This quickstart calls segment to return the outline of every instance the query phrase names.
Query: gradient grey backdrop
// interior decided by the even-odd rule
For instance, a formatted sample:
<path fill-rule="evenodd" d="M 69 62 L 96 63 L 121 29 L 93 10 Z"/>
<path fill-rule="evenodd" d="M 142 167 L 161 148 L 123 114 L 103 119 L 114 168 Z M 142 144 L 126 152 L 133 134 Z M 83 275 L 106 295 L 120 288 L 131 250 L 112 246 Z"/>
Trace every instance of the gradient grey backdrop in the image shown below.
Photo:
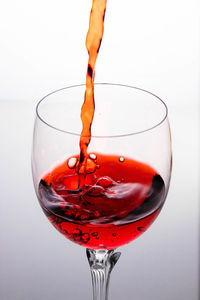
<path fill-rule="evenodd" d="M 31 147 L 35 105 L 38 100 L 51 91 L 64 86 L 84 82 L 87 60 L 87 53 L 84 47 L 91 1 L 41 1 L 9 0 L 4 3 L 1 9 L 0 28 L 2 28 L 0 46 L 0 185 L 1 192 L 0 209 L 0 300 L 29 300 L 92 299 L 91 281 L 88 263 L 85 254 L 85 249 L 68 241 L 54 229 L 43 214 L 37 201 L 33 188 L 30 163 Z M 105 33 L 96 69 L 96 81 L 116 82 L 142 87 L 153 92 L 165 100 L 168 106 L 173 140 L 173 172 L 170 189 L 166 203 L 159 217 L 147 232 L 137 240 L 121 249 L 122 255 L 112 274 L 110 289 L 110 300 L 127 300 L 198 300 L 199 276 L 198 278 L 199 232 L 198 222 L 199 162 L 199 23 L 198 17 L 199 5 L 196 0 L 187 1 L 171 0 L 163 2 L 159 0 L 134 2 L 128 1 L 108 0 L 105 27 Z"/>

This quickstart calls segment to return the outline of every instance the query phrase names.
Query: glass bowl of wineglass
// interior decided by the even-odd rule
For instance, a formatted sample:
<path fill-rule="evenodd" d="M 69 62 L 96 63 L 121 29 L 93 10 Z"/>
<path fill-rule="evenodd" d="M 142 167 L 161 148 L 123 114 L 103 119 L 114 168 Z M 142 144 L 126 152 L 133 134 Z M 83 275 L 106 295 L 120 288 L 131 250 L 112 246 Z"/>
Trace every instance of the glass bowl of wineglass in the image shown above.
<path fill-rule="evenodd" d="M 109 278 L 112 269 L 119 258 L 121 252 L 115 252 L 116 248 L 131 242 L 145 232 L 157 217 L 163 206 L 168 191 L 171 173 L 171 164 L 172 158 L 170 130 L 166 105 L 158 96 L 139 88 L 117 84 L 94 84 L 95 96 L 95 112 L 90 143 L 87 150 L 86 164 L 84 173 L 80 171 L 80 150 L 79 146 L 82 126 L 80 115 L 80 109 L 84 99 L 85 85 L 78 85 L 64 88 L 50 93 L 37 104 L 33 139 L 32 158 L 32 169 L 35 191 L 42 209 L 49 220 L 56 229 L 68 239 L 86 248 L 91 271 L 93 286 L 93 299 L 100 300 L 107 299 Z"/>

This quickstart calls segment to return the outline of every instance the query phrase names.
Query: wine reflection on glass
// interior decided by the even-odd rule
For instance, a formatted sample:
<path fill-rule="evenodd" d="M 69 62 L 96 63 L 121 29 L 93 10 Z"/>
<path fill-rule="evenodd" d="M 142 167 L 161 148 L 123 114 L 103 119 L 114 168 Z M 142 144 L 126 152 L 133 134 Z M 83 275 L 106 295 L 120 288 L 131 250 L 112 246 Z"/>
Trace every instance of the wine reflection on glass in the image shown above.
<path fill-rule="evenodd" d="M 120 255 L 115 249 L 132 241 L 144 233 L 157 217 L 164 203 L 168 191 L 171 173 L 171 139 L 167 108 L 164 102 L 153 94 L 142 89 L 118 84 L 103 84 L 94 84 L 95 94 L 95 114 L 92 126 L 92 135 L 88 150 L 87 166 L 84 175 L 79 174 L 79 144 L 82 125 L 80 117 L 80 109 L 84 97 L 85 85 L 78 85 L 60 89 L 44 97 L 37 105 L 34 131 L 32 155 L 32 167 L 33 179 L 36 193 L 44 213 L 57 230 L 70 240 L 86 248 L 87 255 L 91 271 L 93 287 L 93 300 L 107 300 L 110 274 Z M 80 184 L 80 176 L 84 176 L 84 183 Z"/>

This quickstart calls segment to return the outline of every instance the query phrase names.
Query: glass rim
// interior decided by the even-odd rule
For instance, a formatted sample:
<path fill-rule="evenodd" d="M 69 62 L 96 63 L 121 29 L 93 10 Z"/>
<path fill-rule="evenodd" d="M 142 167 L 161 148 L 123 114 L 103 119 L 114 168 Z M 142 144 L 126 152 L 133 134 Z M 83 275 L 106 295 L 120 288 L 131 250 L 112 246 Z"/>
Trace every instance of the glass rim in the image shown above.
<path fill-rule="evenodd" d="M 94 86 L 100 85 L 119 86 L 133 89 L 138 90 L 153 96 L 155 98 L 161 102 L 165 109 L 165 113 L 164 116 L 161 120 L 161 121 L 157 123 L 153 126 L 146 129 L 133 132 L 125 134 L 113 135 L 92 135 L 92 132 L 91 134 L 91 138 L 116 138 L 130 136 L 139 134 L 147 132 L 152 130 L 158 127 L 162 124 L 164 123 L 168 116 L 168 108 L 165 102 L 159 97 L 153 93 L 146 90 L 142 88 L 137 87 L 118 83 L 94 83 Z M 81 135 L 81 134 L 61 129 L 54 126 L 45 121 L 40 115 L 39 111 L 39 107 L 40 105 L 45 99 L 51 95 L 60 91 L 65 90 L 72 88 L 82 87 L 86 85 L 87 84 L 75 84 L 77 85 L 72 85 L 55 90 L 51 92 L 45 96 L 37 103 L 36 108 L 36 115 L 40 120 L 42 122 L 49 127 L 60 132 L 64 133 L 81 137 L 90 137 L 86 135 Z M 80 114 L 81 112 L 81 106 L 80 108 Z"/>

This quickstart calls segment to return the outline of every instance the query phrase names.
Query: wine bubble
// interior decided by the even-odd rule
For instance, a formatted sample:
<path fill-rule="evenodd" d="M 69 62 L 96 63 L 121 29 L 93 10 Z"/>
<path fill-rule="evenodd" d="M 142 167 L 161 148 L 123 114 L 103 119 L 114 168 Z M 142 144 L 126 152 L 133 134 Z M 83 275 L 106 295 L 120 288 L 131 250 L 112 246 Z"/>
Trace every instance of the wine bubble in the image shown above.
<path fill-rule="evenodd" d="M 113 182 L 112 179 L 107 176 L 103 176 L 105 177 L 101 177 L 97 180 L 96 184 L 101 186 L 105 188 L 110 186 Z"/>
<path fill-rule="evenodd" d="M 75 167 L 77 163 L 77 158 L 73 157 L 69 159 L 67 163 L 69 168 L 71 169 L 75 168 Z"/>
<path fill-rule="evenodd" d="M 97 156 L 93 153 L 92 153 L 90 155 L 89 153 L 89 157 L 93 160 L 96 160 Z"/>
<path fill-rule="evenodd" d="M 82 233 L 80 229 L 74 229 L 72 232 L 72 234 L 77 236 L 80 235 L 82 234 L 80 233 Z"/>
<path fill-rule="evenodd" d="M 73 238 L 75 242 L 81 241 L 81 239 L 82 231 L 80 229 L 76 229 L 72 231 L 72 238 Z"/>
<path fill-rule="evenodd" d="M 90 239 L 90 234 L 88 233 L 83 233 L 81 239 L 82 237 L 82 242 L 85 243 L 87 243 Z"/>
<path fill-rule="evenodd" d="M 93 232 L 92 231 L 91 236 L 95 237 L 98 236 L 98 232 Z"/>
<path fill-rule="evenodd" d="M 99 217 L 100 215 L 100 213 L 96 210 L 94 213 L 94 215 L 95 217 Z"/>
<path fill-rule="evenodd" d="M 137 230 L 142 232 L 146 230 L 145 229 L 144 227 L 137 227 Z"/>
<path fill-rule="evenodd" d="M 105 191 L 103 187 L 95 185 L 92 186 L 92 187 L 88 189 L 87 194 L 94 197 L 105 195 L 104 194 Z"/>
<path fill-rule="evenodd" d="M 124 162 L 125 160 L 125 158 L 124 157 L 120 157 L 119 160 L 120 162 Z"/>

